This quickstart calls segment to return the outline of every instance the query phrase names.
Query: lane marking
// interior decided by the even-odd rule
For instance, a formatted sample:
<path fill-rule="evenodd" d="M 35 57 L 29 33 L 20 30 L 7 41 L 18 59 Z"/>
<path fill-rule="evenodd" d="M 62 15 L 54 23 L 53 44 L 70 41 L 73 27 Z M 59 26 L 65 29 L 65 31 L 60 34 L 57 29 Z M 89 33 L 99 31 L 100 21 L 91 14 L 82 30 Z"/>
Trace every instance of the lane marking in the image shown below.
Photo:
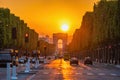
<path fill-rule="evenodd" d="M 83 69 L 85 68 L 78 68 L 82 70 Z"/>
<path fill-rule="evenodd" d="M 78 75 L 84 75 L 81 73 L 75 73 Z"/>
<path fill-rule="evenodd" d="M 112 73 L 109 75 L 113 76 L 117 76 L 117 74 Z"/>
<path fill-rule="evenodd" d="M 59 73 L 54 73 L 57 74 L 62 74 L 58 72 Z"/>
<path fill-rule="evenodd" d="M 49 74 L 49 72 L 43 72 L 43 74 Z"/>
<path fill-rule="evenodd" d="M 58 68 L 59 71 L 61 68 Z"/>
<path fill-rule="evenodd" d="M 92 73 L 87 73 L 87 75 L 95 75 Z"/>
<path fill-rule="evenodd" d="M 68 74 L 66 73 L 61 73 L 64 74 Z"/>
<path fill-rule="evenodd" d="M 95 70 L 100 70 L 97 68 L 95 68 Z"/>
<path fill-rule="evenodd" d="M 98 75 L 102 75 L 101 76 L 106 74 L 104 73 L 98 73 Z"/>
<path fill-rule="evenodd" d="M 72 68 L 74 70 L 77 68 Z"/>

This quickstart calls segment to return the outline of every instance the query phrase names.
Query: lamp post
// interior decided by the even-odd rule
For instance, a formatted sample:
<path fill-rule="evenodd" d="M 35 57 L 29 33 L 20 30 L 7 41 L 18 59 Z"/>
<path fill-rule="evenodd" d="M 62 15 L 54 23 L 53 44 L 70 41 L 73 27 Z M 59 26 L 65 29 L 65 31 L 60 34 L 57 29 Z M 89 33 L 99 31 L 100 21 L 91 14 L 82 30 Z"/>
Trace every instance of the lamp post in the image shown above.
<path fill-rule="evenodd" d="M 45 60 L 46 58 L 46 50 L 47 48 L 45 44 L 44 48 Z"/>
<path fill-rule="evenodd" d="M 12 61 L 13 65 L 17 66 L 15 65 L 17 65 L 16 60 L 18 60 L 18 50 L 12 50 Z"/>
<path fill-rule="evenodd" d="M 26 54 L 25 52 L 27 59 L 29 55 L 28 50 L 28 46 L 29 38 L 29 34 L 27 33 L 25 33 L 25 40 L 26 50 Z"/>

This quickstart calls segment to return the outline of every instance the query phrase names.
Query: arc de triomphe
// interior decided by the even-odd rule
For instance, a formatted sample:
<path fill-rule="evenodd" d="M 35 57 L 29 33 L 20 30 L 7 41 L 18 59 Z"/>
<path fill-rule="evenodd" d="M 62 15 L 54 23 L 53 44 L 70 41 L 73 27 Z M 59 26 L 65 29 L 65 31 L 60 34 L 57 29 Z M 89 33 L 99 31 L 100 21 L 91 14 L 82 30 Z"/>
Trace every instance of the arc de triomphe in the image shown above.
<path fill-rule="evenodd" d="M 55 44 L 56 48 L 58 45 L 58 40 L 61 39 L 62 41 L 62 46 L 63 44 L 62 50 L 65 51 L 66 50 L 67 42 L 68 34 L 66 33 L 53 33 L 53 44 Z M 57 49 L 58 49 L 59 48 L 57 48 Z"/>

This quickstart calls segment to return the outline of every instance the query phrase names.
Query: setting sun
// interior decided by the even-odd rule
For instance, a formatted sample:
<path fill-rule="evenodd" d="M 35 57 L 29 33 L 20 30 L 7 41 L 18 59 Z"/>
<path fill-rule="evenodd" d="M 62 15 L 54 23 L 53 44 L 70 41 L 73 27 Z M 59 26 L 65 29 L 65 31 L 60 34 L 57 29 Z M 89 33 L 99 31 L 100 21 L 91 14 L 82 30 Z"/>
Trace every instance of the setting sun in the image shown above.
<path fill-rule="evenodd" d="M 69 30 L 69 28 L 67 24 L 63 24 L 61 27 L 62 31 L 66 31 L 65 32 Z"/>

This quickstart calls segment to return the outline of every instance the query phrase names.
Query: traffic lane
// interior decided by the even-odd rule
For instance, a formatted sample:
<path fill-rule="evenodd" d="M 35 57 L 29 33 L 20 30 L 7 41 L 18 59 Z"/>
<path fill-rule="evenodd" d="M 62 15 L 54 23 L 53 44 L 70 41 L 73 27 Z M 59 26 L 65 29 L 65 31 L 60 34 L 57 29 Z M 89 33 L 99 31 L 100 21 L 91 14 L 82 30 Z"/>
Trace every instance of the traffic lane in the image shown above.
<path fill-rule="evenodd" d="M 110 76 L 116 77 L 120 77 L 120 69 L 110 65 L 108 65 L 110 66 L 99 63 L 96 64 L 95 62 L 93 65 L 84 65 L 82 61 L 82 64 L 80 61 L 79 65 L 86 70 L 83 71 L 86 72 L 84 71 L 89 72 L 90 72 L 97 75 Z"/>
<path fill-rule="evenodd" d="M 116 71 L 116 68 L 110 66 L 110 68 L 111 68 L 113 69 L 109 69 L 108 65 L 107 68 L 105 64 L 104 66 L 100 64 L 88 65 L 84 65 L 83 63 L 79 63 L 79 66 L 75 66 L 75 65 L 71 67 L 69 67 L 72 71 L 74 73 L 66 73 L 64 72 L 68 70 L 69 71 L 66 67 L 66 69 L 63 68 L 62 70 L 64 73 L 63 74 L 70 74 L 71 75 L 76 74 L 71 78 L 76 77 L 74 78 L 78 77 L 77 80 L 78 78 L 79 80 L 79 76 L 75 76 L 78 74 L 79 75 L 83 75 L 80 77 L 86 76 L 88 76 L 88 77 L 89 78 L 86 77 L 84 79 L 88 78 L 87 79 L 88 80 L 92 78 L 93 79 L 98 79 L 99 80 L 99 78 L 101 78 L 105 80 L 108 78 L 110 80 L 115 78 L 119 80 L 120 74 L 120 70 L 117 69 Z M 69 61 L 67 64 L 69 65 Z M 65 63 L 64 60 L 63 63 Z M 91 77 L 89 77 L 89 76 L 93 76 Z M 67 76 L 69 75 L 65 75 Z"/>
<path fill-rule="evenodd" d="M 52 62 L 50 63 L 52 64 L 46 64 L 44 70 L 39 70 L 39 71 L 35 76 L 35 77 L 31 79 L 33 80 L 72 80 L 70 79 L 76 80 L 74 79 L 80 80 L 78 79 L 83 77 L 85 80 L 84 76 L 82 76 L 81 77 L 80 72 L 84 73 L 81 71 L 77 71 L 79 70 L 79 66 L 75 65 L 72 65 L 72 67 L 69 63 L 69 61 L 64 61 L 63 59 L 60 59 L 56 60 Z"/>
<path fill-rule="evenodd" d="M 74 65 L 70 66 L 69 63 L 69 61 L 65 61 L 61 59 L 60 60 L 56 60 L 50 63 L 51 64 L 46 64 L 44 70 L 39 70 L 39 72 L 30 80 L 102 80 L 100 79 L 105 80 L 114 80 L 112 79 L 117 80 L 119 80 L 119 76 L 115 76 L 114 74 L 110 75 L 112 74 L 109 74 L 109 72 L 106 73 L 100 69 L 99 68 L 99 72 L 98 69 L 94 69 L 94 66 L 88 66 L 81 63 L 82 65 L 83 66 L 79 65 L 79 66 Z M 100 72 L 101 71 L 103 72 Z"/>
<path fill-rule="evenodd" d="M 120 77 L 120 70 L 119 70 L 114 67 L 108 66 L 106 68 L 106 65 L 97 64 L 91 65 L 84 65 L 83 63 L 79 63 L 78 67 L 77 65 L 73 65 L 71 66 L 69 65 L 69 61 L 65 62 L 67 61 L 61 60 L 62 62 L 61 66 L 62 64 L 62 73 L 65 74 L 73 74 L 71 75 L 75 74 L 84 75 L 90 76 L 94 76 L 95 78 L 95 75 L 97 79 L 97 77 L 101 77 L 102 75 L 103 79 L 105 78 L 106 80 L 106 77 L 111 77 L 109 78 L 116 77 Z M 111 68 L 113 69 L 109 69 L 109 67 Z"/>
<path fill-rule="evenodd" d="M 53 61 L 49 64 L 47 64 L 44 66 L 44 70 L 39 70 L 39 72 L 34 76 L 35 77 L 30 80 L 62 80 L 67 79 L 71 79 L 73 78 L 69 76 L 65 76 L 68 75 L 66 74 L 73 73 L 73 70 L 69 69 L 72 67 L 67 63 L 69 62 L 66 62 L 61 59 L 56 59 L 58 60 Z"/>
<path fill-rule="evenodd" d="M 91 72 L 84 74 L 86 73 L 80 72 L 78 72 L 68 73 L 68 71 L 63 73 L 62 71 L 62 73 L 58 71 L 52 70 L 48 71 L 42 71 L 44 72 L 41 71 L 35 75 L 38 75 L 36 76 L 31 80 L 119 80 L 119 77 L 116 77 L 104 75 L 98 75 L 90 73 Z"/>

